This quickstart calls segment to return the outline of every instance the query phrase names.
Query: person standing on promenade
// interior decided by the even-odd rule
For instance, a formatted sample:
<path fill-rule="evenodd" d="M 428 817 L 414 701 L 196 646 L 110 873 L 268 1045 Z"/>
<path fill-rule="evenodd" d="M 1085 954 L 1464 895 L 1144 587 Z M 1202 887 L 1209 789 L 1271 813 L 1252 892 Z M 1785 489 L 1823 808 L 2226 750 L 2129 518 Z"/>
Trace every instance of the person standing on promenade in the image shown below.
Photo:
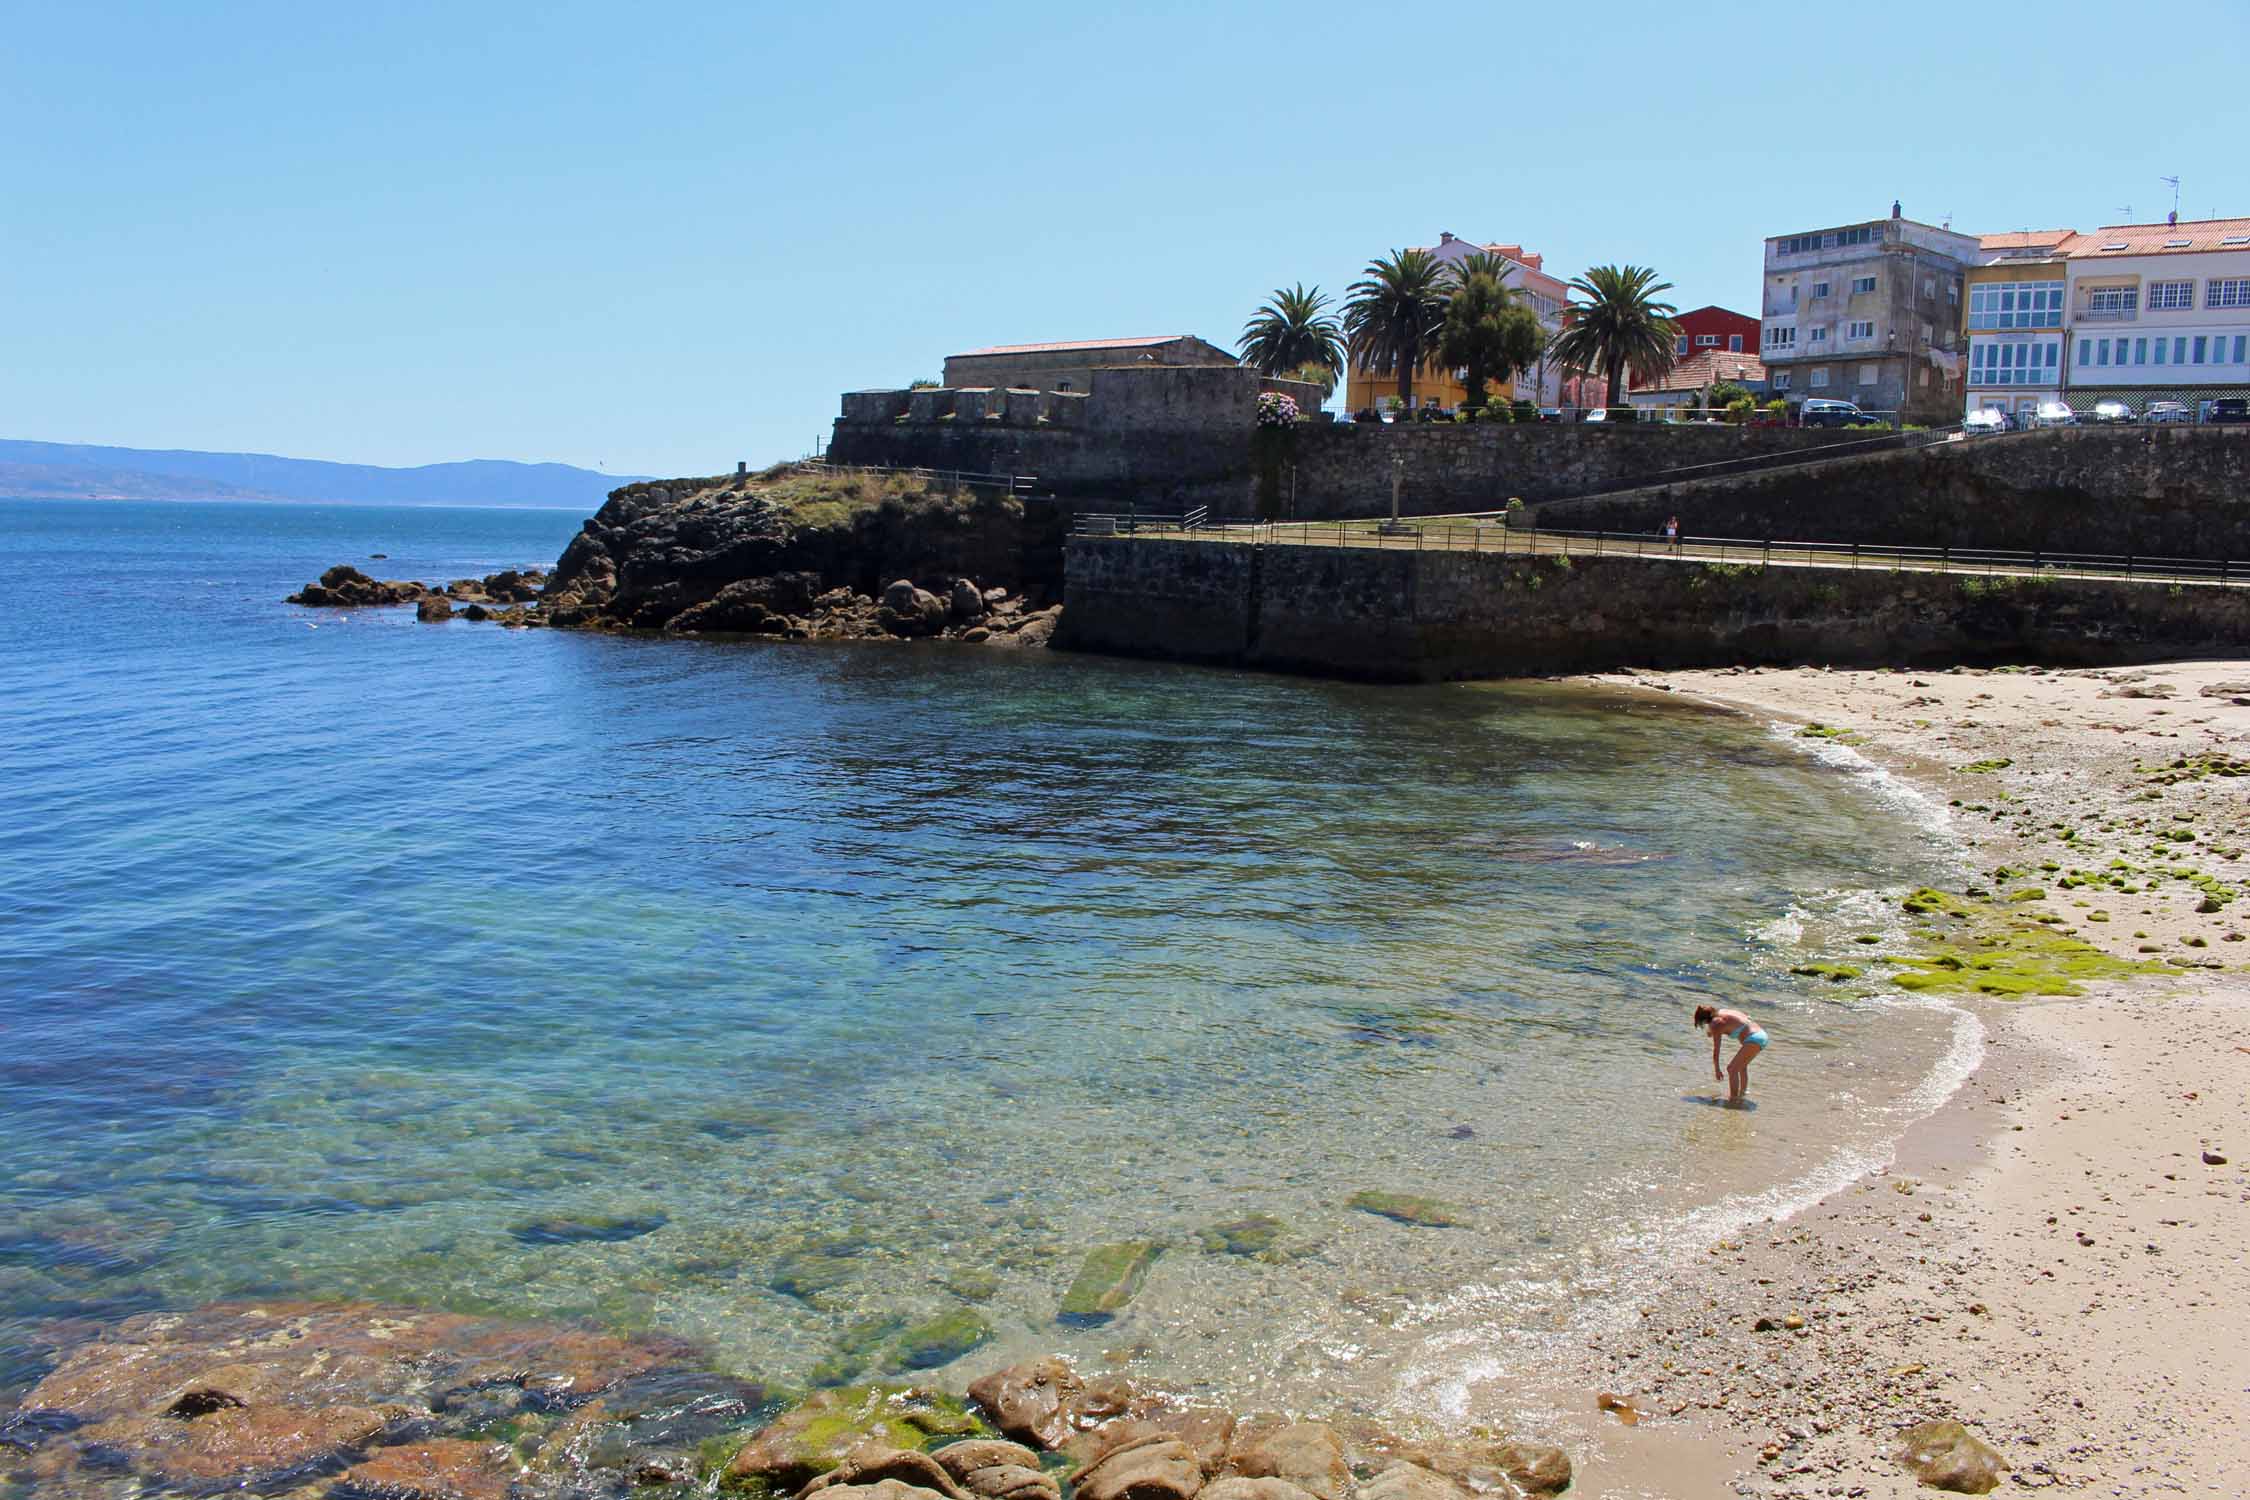
<path fill-rule="evenodd" d="M 1723 1079 L 1729 1083 L 1728 1105 L 1740 1105 L 1746 1097 L 1748 1064 L 1768 1046 L 1768 1035 L 1745 1014 L 1736 1010 L 1707 1006 L 1698 1006 L 1693 1012 L 1693 1024 L 1708 1031 L 1711 1039 L 1714 1081 Z M 1722 1040 L 1731 1035 L 1739 1042 L 1738 1050 L 1722 1072 L 1720 1058 Z"/>

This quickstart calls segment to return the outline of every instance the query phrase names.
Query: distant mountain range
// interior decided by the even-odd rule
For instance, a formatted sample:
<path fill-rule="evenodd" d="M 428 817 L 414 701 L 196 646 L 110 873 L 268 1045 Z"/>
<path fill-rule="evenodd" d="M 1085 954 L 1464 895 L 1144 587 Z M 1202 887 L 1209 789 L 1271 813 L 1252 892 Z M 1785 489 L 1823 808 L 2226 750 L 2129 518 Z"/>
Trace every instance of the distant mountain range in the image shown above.
<path fill-rule="evenodd" d="M 256 454 L 141 449 L 0 439 L 0 497 L 43 499 L 137 499 L 277 501 L 597 508 L 610 490 L 645 477 L 606 474 L 561 464 L 476 460 L 399 469 Z"/>

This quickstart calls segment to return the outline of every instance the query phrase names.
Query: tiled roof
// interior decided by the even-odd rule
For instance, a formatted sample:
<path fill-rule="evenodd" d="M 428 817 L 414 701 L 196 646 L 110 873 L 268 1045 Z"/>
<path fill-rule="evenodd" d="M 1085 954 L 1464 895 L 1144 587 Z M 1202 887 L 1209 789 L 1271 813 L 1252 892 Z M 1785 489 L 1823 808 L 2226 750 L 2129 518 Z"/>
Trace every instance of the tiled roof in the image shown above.
<path fill-rule="evenodd" d="M 1705 313 L 1718 313 L 1750 323 L 1755 323 L 1759 321 L 1756 317 L 1738 312 L 1715 304 L 1708 304 L 1703 306 L 1672 315 L 1675 321 Z"/>
<path fill-rule="evenodd" d="M 2037 231 L 2021 231 L 1979 236 L 1980 247 L 1987 251 L 2044 249 L 2056 246 L 2072 238 L 2076 231 L 2069 229 L 2056 229 Z"/>
<path fill-rule="evenodd" d="M 2250 250 L 2250 217 L 2196 221 L 2106 226 L 2090 232 L 2071 236 L 2061 253 L 2072 259 L 2100 259 L 2106 256 L 2205 252 L 2217 250 Z M 2227 239 L 2240 240 L 2235 244 L 2224 244 Z"/>
<path fill-rule="evenodd" d="M 1181 341 L 1193 336 L 1183 335 L 1160 336 L 1034 343 L 978 348 L 953 357 L 963 357 L 1044 352 L 1063 352 L 1154 347 Z"/>
<path fill-rule="evenodd" d="M 1696 390 L 1726 381 L 1753 384 L 1766 379 L 1765 367 L 1757 355 L 1706 348 L 1679 361 L 1670 373 L 1658 380 L 1636 380 L 1631 389 L 1646 392 Z"/>

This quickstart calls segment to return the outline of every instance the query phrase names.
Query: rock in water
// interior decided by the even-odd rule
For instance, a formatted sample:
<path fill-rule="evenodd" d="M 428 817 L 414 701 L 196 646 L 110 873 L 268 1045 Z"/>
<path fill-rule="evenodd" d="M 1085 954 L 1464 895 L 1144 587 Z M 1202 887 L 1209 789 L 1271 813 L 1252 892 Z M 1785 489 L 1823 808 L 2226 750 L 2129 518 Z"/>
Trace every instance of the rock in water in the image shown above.
<path fill-rule="evenodd" d="M 1075 1500 L 1192 1500 L 1203 1485 L 1203 1474 L 1196 1452 L 1182 1441 L 1162 1434 L 1155 1434 L 1120 1446 L 1074 1479 Z"/>
<path fill-rule="evenodd" d="M 1373 1478 L 1358 1487 L 1358 1500 L 1466 1500 L 1469 1492 L 1458 1483 L 1412 1463 L 1400 1461 L 1392 1463 Z"/>
<path fill-rule="evenodd" d="M 1285 1226 L 1282 1220 L 1262 1213 L 1211 1226 L 1196 1232 L 1204 1253 L 1219 1253 L 1247 1257 L 1267 1255 L 1274 1251 Z"/>
<path fill-rule="evenodd" d="M 1082 1392 L 1085 1386 L 1069 1365 L 1058 1359 L 1049 1358 L 1022 1363 L 988 1374 L 970 1385 L 967 1393 L 999 1431 L 1010 1438 L 1042 1448 L 1057 1448 L 1072 1434 L 1072 1425 L 1062 1407 Z"/>
<path fill-rule="evenodd" d="M 1242 1477 L 1282 1479 L 1308 1492 L 1317 1500 L 1344 1500 L 1351 1492 L 1351 1474 L 1340 1439 L 1326 1423 L 1296 1422 L 1279 1425 L 1247 1426 L 1239 1432 L 1229 1456 L 1230 1467 Z"/>
<path fill-rule="evenodd" d="M 949 598 L 949 612 L 955 620 L 965 623 L 980 619 L 986 612 L 984 596 L 974 583 L 966 579 L 957 579 L 952 586 Z"/>
<path fill-rule="evenodd" d="M 1416 1227 L 1461 1227 L 1468 1222 L 1458 1206 L 1437 1199 L 1412 1195 L 1371 1190 L 1354 1193 L 1345 1206 Z"/>
<path fill-rule="evenodd" d="M 1132 1241 L 1100 1246 L 1087 1253 L 1077 1277 L 1063 1298 L 1057 1321 L 1083 1325 L 1104 1323 L 1134 1298 L 1163 1247 L 1153 1241 Z"/>
<path fill-rule="evenodd" d="M 901 1334 L 898 1346 L 900 1363 L 908 1370 L 928 1369 L 950 1363 L 968 1353 L 993 1337 L 993 1326 L 982 1316 L 966 1309 L 959 1309 L 908 1328 Z"/>
<path fill-rule="evenodd" d="M 1954 1419 L 1929 1421 L 1907 1429 L 1895 1458 L 1925 1485 L 1958 1493 L 1985 1494 L 1996 1488 L 2007 1471 L 1998 1453 Z"/>
<path fill-rule="evenodd" d="M 979 1424 L 952 1400 L 929 1391 L 868 1386 L 818 1393 L 776 1419 L 734 1455 L 726 1467 L 721 1486 L 750 1486 L 774 1494 L 791 1493 L 839 1466 L 855 1450 L 866 1448 L 921 1450 L 936 1436 L 974 1435 Z"/>
<path fill-rule="evenodd" d="M 433 595 L 420 600 L 417 605 L 417 620 L 424 623 L 439 622 L 450 620 L 454 614 L 450 604 L 444 597 Z"/>

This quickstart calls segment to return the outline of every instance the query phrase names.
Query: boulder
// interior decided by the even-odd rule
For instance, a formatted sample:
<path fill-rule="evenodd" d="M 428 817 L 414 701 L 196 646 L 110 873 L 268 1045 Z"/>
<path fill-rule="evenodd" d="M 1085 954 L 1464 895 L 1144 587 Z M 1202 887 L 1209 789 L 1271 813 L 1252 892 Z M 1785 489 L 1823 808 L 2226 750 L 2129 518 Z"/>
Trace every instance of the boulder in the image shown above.
<path fill-rule="evenodd" d="M 1155 1434 L 1118 1447 L 1093 1466 L 1080 1472 L 1074 1481 L 1074 1500 L 1192 1500 L 1203 1484 L 1203 1473 L 1196 1451 L 1175 1438 Z"/>
<path fill-rule="evenodd" d="M 1313 1422 L 1291 1422 L 1276 1426 L 1267 1423 L 1247 1424 L 1238 1429 L 1227 1463 L 1231 1470 L 1244 1478 L 1281 1478 L 1307 1491 L 1318 1500 L 1345 1500 L 1351 1489 L 1351 1473 L 1340 1439 L 1328 1424 Z"/>
<path fill-rule="evenodd" d="M 452 619 L 453 611 L 451 604 L 442 596 L 432 595 L 422 599 L 416 604 L 417 620 L 424 623 L 442 622 Z"/>
<path fill-rule="evenodd" d="M 1502 1479 L 1532 1493 L 1552 1493 L 1568 1486 L 1573 1471 L 1569 1458 L 1561 1449 L 1548 1445 L 1505 1440 L 1471 1440 L 1425 1447 L 1406 1446 L 1396 1456 L 1461 1483 L 1480 1493 L 1495 1488 Z"/>
<path fill-rule="evenodd" d="M 1309 1492 L 1285 1480 L 1270 1478 L 1252 1478 L 1230 1476 L 1216 1479 L 1208 1483 L 1200 1493 L 1198 1500 L 1314 1500 Z"/>
<path fill-rule="evenodd" d="M 1074 1431 L 1062 1406 L 1085 1388 L 1069 1365 L 1058 1359 L 1049 1358 L 1022 1363 L 988 1374 L 969 1386 L 968 1395 L 1000 1432 L 1010 1438 L 1045 1450 L 1059 1447 Z"/>
<path fill-rule="evenodd" d="M 1170 1437 L 1186 1443 L 1197 1453 L 1198 1463 L 1207 1477 L 1218 1474 L 1225 1466 L 1236 1425 L 1233 1413 L 1215 1407 L 1176 1407 L 1164 1396 L 1133 1398 L 1125 1414 L 1114 1416 L 1076 1434 L 1065 1443 L 1062 1451 L 1082 1468 L 1091 1466 L 1123 1446 L 1155 1436 Z M 1066 1412 L 1082 1427 L 1087 1411 L 1080 1401 L 1066 1405 Z"/>
<path fill-rule="evenodd" d="M 289 596 L 285 602 L 322 607 L 359 607 L 391 605 L 418 601 L 429 591 L 419 582 L 404 580 L 375 580 L 354 567 L 340 564 L 325 571 L 317 583 L 308 585 L 297 594 Z"/>
<path fill-rule="evenodd" d="M 929 1369 L 951 1363 L 994 1337 L 994 1329 L 986 1317 L 967 1309 L 957 1309 L 904 1329 L 898 1339 L 898 1362 L 908 1370 Z"/>
<path fill-rule="evenodd" d="M 972 627 L 961 633 L 960 638 L 964 643 L 975 644 L 981 644 L 991 638 L 991 631 L 986 627 L 980 625 Z"/>
<path fill-rule="evenodd" d="M 1092 1325 L 1106 1322 L 1134 1298 L 1164 1246 L 1152 1241 L 1127 1241 L 1097 1247 L 1087 1253 L 1076 1278 L 1063 1297 L 1057 1320 L 1067 1324 Z"/>
<path fill-rule="evenodd" d="M 967 1500 L 967 1493 L 934 1457 L 917 1449 L 886 1448 L 869 1445 L 848 1453 L 834 1468 L 808 1482 L 800 1492 L 800 1499 L 834 1487 L 871 1486 L 890 1480 L 946 1496 L 950 1500 Z"/>
<path fill-rule="evenodd" d="M 941 1447 L 934 1456 L 961 1488 L 981 1500 L 1060 1500 L 1060 1486 L 1055 1477 L 1041 1470 L 1037 1455 L 1020 1444 L 1003 1440 L 970 1440 Z"/>
<path fill-rule="evenodd" d="M 1461 1483 L 1414 1464 L 1401 1461 L 1392 1463 L 1358 1488 L 1359 1500 L 1466 1500 L 1469 1492 Z"/>
<path fill-rule="evenodd" d="M 983 594 L 971 580 L 957 578 L 952 587 L 949 598 L 949 612 L 956 621 L 967 622 L 981 618 L 987 612 Z"/>
<path fill-rule="evenodd" d="M 1922 1423 L 1904 1430 L 1896 1459 L 1924 1485 L 1954 1492 L 1984 1495 L 1998 1486 L 2008 1471 L 2000 1455 L 1958 1421 L 1947 1419 Z"/>
<path fill-rule="evenodd" d="M 896 1479 L 884 1479 L 872 1484 L 834 1486 L 822 1492 L 822 1500 L 947 1500 L 946 1496 L 939 1492 L 915 1486 Z"/>
<path fill-rule="evenodd" d="M 934 1436 L 975 1434 L 978 1423 L 950 1399 L 925 1390 L 868 1386 L 818 1392 L 767 1425 L 728 1462 L 724 1483 L 761 1487 L 770 1493 L 795 1491 L 834 1469 L 860 1448 L 922 1450 Z"/>

